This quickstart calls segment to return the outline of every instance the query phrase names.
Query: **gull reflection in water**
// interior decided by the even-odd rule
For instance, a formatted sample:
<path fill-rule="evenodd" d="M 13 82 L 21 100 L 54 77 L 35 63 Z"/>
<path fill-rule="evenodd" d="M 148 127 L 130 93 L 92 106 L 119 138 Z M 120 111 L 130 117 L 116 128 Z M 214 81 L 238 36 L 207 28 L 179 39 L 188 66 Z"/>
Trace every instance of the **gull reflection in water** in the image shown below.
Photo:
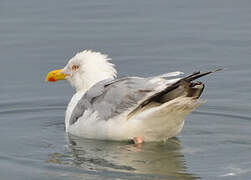
<path fill-rule="evenodd" d="M 73 136 L 67 136 L 68 144 L 68 155 L 64 157 L 64 165 L 66 161 L 67 162 L 74 166 L 80 167 L 86 170 L 102 170 L 141 174 L 145 174 L 171 177 L 175 179 L 199 179 L 196 176 L 186 171 L 184 156 L 181 151 L 181 146 L 179 141 L 177 138 L 173 138 L 165 142 L 159 143 L 145 143 L 140 146 L 133 145 L 128 142 L 118 142 L 84 139 Z"/>

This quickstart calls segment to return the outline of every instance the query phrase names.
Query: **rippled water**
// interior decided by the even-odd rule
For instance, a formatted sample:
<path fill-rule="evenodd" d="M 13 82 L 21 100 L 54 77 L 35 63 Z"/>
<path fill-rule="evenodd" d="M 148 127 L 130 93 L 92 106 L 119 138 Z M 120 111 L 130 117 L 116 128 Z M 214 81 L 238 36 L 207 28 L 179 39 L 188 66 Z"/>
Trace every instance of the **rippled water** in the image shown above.
<path fill-rule="evenodd" d="M 251 1 L 217 0 L 203 1 L 197 0 L 129 1 L 131 2 L 113 0 L 107 1 L 65 1 L 36 0 L 32 1 L 5 0 L 0 2 L 0 143 L 0 173 L 1 179 L 19 180 L 38 179 L 165 179 L 251 179 L 251 81 L 250 77 L 251 69 Z M 72 55 L 83 49 L 94 49 L 108 54 L 112 57 L 120 76 L 131 75 L 151 76 L 170 71 L 179 70 L 188 73 L 199 70 L 210 70 L 220 66 L 226 69 L 222 72 L 203 78 L 207 86 L 202 97 L 206 102 L 188 117 L 183 131 L 177 138 L 171 139 L 165 143 L 147 143 L 142 146 L 137 147 L 124 142 L 115 142 L 81 139 L 74 137 L 69 137 L 64 131 L 64 113 L 68 102 L 74 92 L 66 82 L 48 84 L 44 82 L 45 75 L 50 70 L 62 67 Z"/>

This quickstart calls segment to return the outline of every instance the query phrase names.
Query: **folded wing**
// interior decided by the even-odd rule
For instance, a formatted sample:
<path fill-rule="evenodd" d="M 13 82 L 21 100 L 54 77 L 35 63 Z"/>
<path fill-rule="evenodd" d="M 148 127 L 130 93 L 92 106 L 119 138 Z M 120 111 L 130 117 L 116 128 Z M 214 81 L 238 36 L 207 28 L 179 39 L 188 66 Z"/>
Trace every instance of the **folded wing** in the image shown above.
<path fill-rule="evenodd" d="M 131 77 L 123 78 L 115 80 L 105 80 L 98 83 L 94 85 L 91 89 L 87 91 L 79 101 L 73 111 L 71 117 L 70 121 L 70 125 L 75 123 L 87 110 L 90 114 L 97 113 L 100 120 L 106 120 L 106 121 L 122 114 L 126 114 L 128 120 L 129 119 L 134 116 L 134 115 L 154 106 L 160 105 L 181 96 L 199 98 L 204 88 L 204 84 L 201 82 L 191 82 L 196 79 L 208 74 L 212 73 L 212 71 L 204 73 L 197 72 L 193 74 L 181 79 L 169 80 L 165 80 L 161 77 L 143 78 L 135 77 Z M 181 73 L 174 73 L 167 76 L 178 75 Z"/>

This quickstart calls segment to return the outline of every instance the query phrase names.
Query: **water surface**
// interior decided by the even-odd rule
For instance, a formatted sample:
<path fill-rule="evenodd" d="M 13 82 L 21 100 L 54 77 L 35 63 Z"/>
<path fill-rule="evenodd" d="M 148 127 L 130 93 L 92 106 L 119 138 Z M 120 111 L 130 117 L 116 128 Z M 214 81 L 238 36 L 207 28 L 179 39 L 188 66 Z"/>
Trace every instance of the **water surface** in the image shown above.
<path fill-rule="evenodd" d="M 145 1 L 141 0 L 128 2 L 115 0 L 105 1 L 82 1 L 78 0 L 74 1 L 25 0 L 21 1 L 15 0 L 9 1 L 5 0 L 0 2 L 0 135 L 0 171 L 1 179 L 17 179 L 22 180 L 33 179 L 73 179 L 233 179 L 250 179 L 251 175 L 251 95 L 251 81 L 250 77 L 251 69 L 251 1 L 217 0 L 206 1 L 194 0 L 182 0 L 178 1 L 170 0 Z M 63 67 L 71 56 L 84 49 L 93 49 L 110 55 L 119 72 L 119 76 L 135 75 L 142 76 L 151 76 L 166 72 L 178 70 L 188 73 L 199 70 L 209 70 L 220 67 L 226 68 L 224 71 L 204 78 L 206 88 L 202 97 L 208 101 L 187 118 L 184 129 L 179 136 L 164 143 L 147 143 L 140 147 L 136 147 L 125 142 L 116 142 L 80 139 L 76 137 L 69 137 L 64 131 L 64 113 L 67 105 L 74 91 L 66 82 L 60 82 L 53 84 L 48 84 L 43 81 L 48 71 Z"/>

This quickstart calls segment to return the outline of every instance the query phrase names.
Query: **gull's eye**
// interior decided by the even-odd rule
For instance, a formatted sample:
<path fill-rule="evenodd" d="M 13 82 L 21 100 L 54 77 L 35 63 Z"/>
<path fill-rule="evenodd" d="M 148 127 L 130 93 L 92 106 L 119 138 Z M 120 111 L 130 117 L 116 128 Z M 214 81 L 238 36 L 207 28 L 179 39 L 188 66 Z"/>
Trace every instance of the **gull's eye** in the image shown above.
<path fill-rule="evenodd" d="M 73 65 L 72 68 L 73 72 L 74 71 L 78 70 L 79 66 L 77 65 Z"/>

